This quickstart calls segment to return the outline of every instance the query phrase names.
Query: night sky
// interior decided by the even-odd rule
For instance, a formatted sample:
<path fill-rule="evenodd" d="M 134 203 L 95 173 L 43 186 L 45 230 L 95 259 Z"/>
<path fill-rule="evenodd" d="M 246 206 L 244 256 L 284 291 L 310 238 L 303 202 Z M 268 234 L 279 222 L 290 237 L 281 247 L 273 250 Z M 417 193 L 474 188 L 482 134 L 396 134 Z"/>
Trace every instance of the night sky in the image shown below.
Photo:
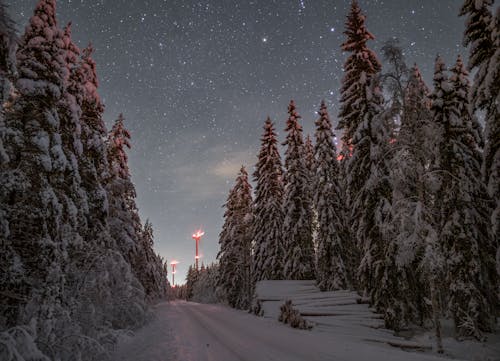
<path fill-rule="evenodd" d="M 312 130 L 321 99 L 327 100 L 332 121 L 336 123 L 340 83 L 345 56 L 340 49 L 345 18 L 350 0 L 221 0 L 195 1 L 173 0 L 58 0 L 59 26 L 72 20 L 73 38 L 81 48 L 93 42 L 100 81 L 100 93 L 106 106 L 105 117 L 108 128 L 121 111 L 132 134 L 133 148 L 130 152 L 130 166 L 137 193 L 137 202 L 143 222 L 149 217 L 155 229 L 156 250 L 169 261 L 179 259 L 177 279 L 183 281 L 188 265 L 194 261 L 194 242 L 191 238 L 192 231 L 201 226 L 207 234 L 200 243 L 205 263 L 214 262 L 218 249 L 218 237 L 222 224 L 223 204 L 241 164 L 253 171 L 264 121 L 268 114 L 274 120 L 282 141 L 289 99 L 295 99 L 306 133 Z M 359 0 L 367 18 L 367 26 L 377 39 L 368 45 L 377 52 L 383 42 L 393 37 L 399 38 L 409 65 L 416 62 L 430 86 L 434 59 L 438 53 L 451 65 L 458 54 L 467 55 L 461 44 L 464 19 L 457 16 L 461 0 Z M 37 0 L 6 0 L 11 14 L 22 30 L 26 24 Z"/>

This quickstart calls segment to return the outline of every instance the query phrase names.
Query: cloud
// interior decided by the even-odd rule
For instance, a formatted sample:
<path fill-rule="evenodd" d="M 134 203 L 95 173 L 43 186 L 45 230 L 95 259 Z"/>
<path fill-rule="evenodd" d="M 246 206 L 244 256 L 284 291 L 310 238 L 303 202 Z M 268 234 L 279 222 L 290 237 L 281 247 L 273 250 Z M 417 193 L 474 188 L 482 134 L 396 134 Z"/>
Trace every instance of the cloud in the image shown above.
<path fill-rule="evenodd" d="M 216 161 L 209 172 L 221 178 L 226 179 L 230 178 L 234 179 L 238 173 L 242 165 L 244 165 L 249 173 L 252 173 L 253 164 L 255 161 L 255 156 L 248 151 L 241 151 L 237 152 L 233 152 L 227 157 L 221 161 Z"/>

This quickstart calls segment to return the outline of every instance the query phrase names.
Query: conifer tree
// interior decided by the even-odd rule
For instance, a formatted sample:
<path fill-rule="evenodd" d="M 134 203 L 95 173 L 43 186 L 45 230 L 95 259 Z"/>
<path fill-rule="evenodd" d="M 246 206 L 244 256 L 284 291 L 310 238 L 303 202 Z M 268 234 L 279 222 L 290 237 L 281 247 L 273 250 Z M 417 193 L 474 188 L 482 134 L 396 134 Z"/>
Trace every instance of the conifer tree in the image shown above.
<path fill-rule="evenodd" d="M 318 227 L 318 216 L 314 206 L 313 197 L 314 199 L 314 188 L 316 172 L 316 163 L 314 153 L 314 146 L 309 133 L 306 137 L 304 145 L 304 151 L 305 163 L 308 174 L 308 196 L 306 196 L 310 199 L 311 213 L 311 230 L 313 246 L 316 252 L 317 247 Z"/>
<path fill-rule="evenodd" d="M 375 54 L 366 46 L 366 42 L 375 38 L 365 27 L 365 18 L 356 1 L 353 0 L 346 24 L 347 40 L 342 44 L 342 49 L 351 53 L 344 66 L 345 74 L 342 84 L 340 121 L 337 128 L 344 131 L 342 139 L 343 143 L 342 157 L 345 167 L 347 194 L 347 206 L 350 212 L 348 222 L 353 236 L 356 240 L 361 257 L 358 272 L 359 287 L 370 295 L 373 304 L 380 309 L 384 309 L 384 300 L 375 295 L 375 291 L 380 289 L 385 272 L 382 261 L 385 257 L 385 241 L 384 229 L 390 216 L 391 190 L 388 178 L 388 166 L 387 157 L 390 138 L 390 119 L 387 113 L 382 112 L 383 100 L 377 79 L 381 66 Z"/>
<path fill-rule="evenodd" d="M 193 289 L 198 279 L 198 271 L 191 265 L 190 264 L 186 277 L 186 300 L 188 300 L 192 299 L 193 295 Z"/>
<path fill-rule="evenodd" d="M 167 275 L 163 263 L 163 259 L 155 253 L 153 247 L 154 243 L 153 226 L 147 219 L 141 232 L 136 260 L 131 263 L 138 266 L 137 275 L 144 288 L 145 293 L 148 300 L 154 301 L 165 297 L 167 291 L 166 286 Z"/>
<path fill-rule="evenodd" d="M 485 114 L 485 138 L 484 157 L 482 167 L 483 178 L 487 186 L 488 192 L 492 199 L 491 216 L 491 222 L 494 239 L 500 239 L 500 119 L 499 111 L 500 91 L 500 8 L 496 7 L 496 14 L 492 14 L 493 0 L 483 0 L 479 1 L 465 0 L 460 11 L 460 16 L 466 16 L 466 27 L 464 35 L 464 45 L 469 46 L 469 61 L 468 66 L 469 70 L 476 70 L 470 96 L 472 111 L 484 110 Z M 500 248 L 497 240 L 497 272 L 500 276 Z"/>
<path fill-rule="evenodd" d="M 219 239 L 220 248 L 217 258 L 219 261 L 219 271 L 217 284 L 220 297 L 232 307 L 242 309 L 246 309 L 250 306 L 251 288 L 250 264 L 251 258 L 252 226 L 253 221 L 252 208 L 251 187 L 248 181 L 248 174 L 243 166 L 236 180 L 236 184 L 231 190 L 225 205 L 226 209 L 224 215 L 225 221 Z"/>
<path fill-rule="evenodd" d="M 339 183 L 339 168 L 335 145 L 333 141 L 333 134 L 332 127 L 325 102 L 323 100 L 318 114 L 320 118 L 316 121 L 316 144 L 315 148 L 316 172 L 314 179 L 314 200 L 315 210 L 318 215 L 318 228 L 316 262 L 316 275 L 319 288 L 324 291 L 328 290 L 345 289 L 350 286 L 350 255 L 352 244 L 348 244 L 349 240 L 345 230 L 344 208 L 341 196 L 341 191 Z"/>
<path fill-rule="evenodd" d="M 140 269 L 140 246 L 139 242 L 141 234 L 142 228 L 135 200 L 136 195 L 135 188 L 130 178 L 126 148 L 131 148 L 130 139 L 130 134 L 124 125 L 124 116 L 120 114 L 108 135 L 107 148 L 107 159 L 109 166 L 110 178 L 107 183 L 106 188 L 108 193 L 109 205 L 109 219 L 110 231 L 122 255 L 132 267 L 134 274 L 139 277 Z"/>
<path fill-rule="evenodd" d="M 473 109 L 483 109 L 488 108 L 495 102 L 489 93 L 488 85 L 492 81 L 491 72 L 496 72 L 498 75 L 498 70 L 490 69 L 490 62 L 494 60 L 495 47 L 494 18 L 491 9 L 493 2 L 492 0 L 465 0 L 460 10 L 460 16 L 466 16 L 465 30 L 463 41 L 464 45 L 470 47 L 468 66 L 470 70 L 477 68 L 471 92 L 471 96 Z M 498 29 L 495 34 L 498 36 Z M 499 86 L 496 85 L 497 91 Z"/>
<path fill-rule="evenodd" d="M 493 316 L 497 300 L 497 290 L 493 256 L 495 249 L 489 230 L 487 196 L 485 187 L 481 180 L 478 146 L 474 139 L 466 97 L 468 90 L 468 82 L 460 58 L 453 70 L 452 78 L 448 80 L 442 59 L 437 57 L 434 78 L 434 91 L 432 95 L 432 109 L 433 120 L 438 128 L 437 155 L 433 161 L 432 168 L 439 175 L 435 201 L 439 222 L 438 235 L 445 260 L 445 282 L 447 291 L 448 308 L 453 317 L 457 336 L 472 336 L 480 338 L 482 332 L 492 332 L 495 320 Z"/>
<path fill-rule="evenodd" d="M 314 147 L 313 143 L 309 134 L 308 134 L 305 141 L 304 145 L 305 151 L 305 159 L 306 167 L 309 173 L 310 181 L 312 184 L 316 171 L 315 169 L 316 165 L 314 153 Z M 311 186 L 312 190 L 313 186 Z"/>
<path fill-rule="evenodd" d="M 437 281 L 436 275 L 440 266 L 435 227 L 433 218 L 428 169 L 432 153 L 434 132 L 431 126 L 430 102 L 428 98 L 429 91 L 423 80 L 418 68 L 415 64 L 410 70 L 408 82 L 405 87 L 401 126 L 391 163 L 392 205 L 392 230 L 394 237 L 394 261 L 400 275 L 399 277 L 407 283 L 404 287 L 399 287 L 402 292 L 398 292 L 398 312 L 392 314 L 390 323 L 396 328 L 404 327 L 408 322 L 416 322 L 422 324 L 430 316 L 430 310 L 426 300 L 430 292 L 430 282 L 434 288 Z"/>
<path fill-rule="evenodd" d="M 353 0 L 351 4 L 350 12 L 347 17 L 346 26 L 344 33 L 347 37 L 346 41 L 342 44 L 342 51 L 351 53 L 344 64 L 345 75 L 342 81 L 341 94 L 341 109 L 339 115 L 339 123 L 336 129 L 343 130 L 341 155 L 343 161 L 347 159 L 352 152 L 352 141 L 359 124 L 363 121 L 364 115 L 368 110 L 365 108 L 367 104 L 365 84 L 369 83 L 370 79 L 380 72 L 381 65 L 374 52 L 369 49 L 366 44 L 368 40 L 373 40 L 374 36 L 368 31 L 365 25 L 366 17 L 362 13 L 357 1 Z"/>
<path fill-rule="evenodd" d="M 302 134 L 302 128 L 298 121 L 300 117 L 296 110 L 295 103 L 292 99 L 288 108 L 289 117 L 287 121 L 287 138 L 285 144 L 287 148 L 285 155 L 285 179 L 284 210 L 285 216 L 284 220 L 283 233 L 285 248 L 285 261 L 284 272 L 285 278 L 291 280 L 314 279 L 314 251 L 312 237 L 312 201 L 310 195 L 310 175 L 305 158 L 305 149 Z"/>
<path fill-rule="evenodd" d="M 2 103 L 7 100 L 17 73 L 16 68 L 15 52 L 17 43 L 17 36 L 14 23 L 7 11 L 4 1 L 0 1 L 0 102 Z M 0 158 L 1 156 L 1 133 L 0 135 Z"/>
<path fill-rule="evenodd" d="M 359 287 L 370 296 L 372 302 L 378 309 L 382 310 L 386 304 L 382 296 L 378 296 L 374 293 L 383 291 L 381 283 L 385 276 L 384 262 L 387 240 L 385 229 L 390 220 L 391 195 L 392 191 L 389 180 L 389 158 L 388 158 L 390 142 L 390 111 L 383 112 L 381 107 L 382 103 L 382 97 L 376 79 L 372 79 L 369 83 L 364 83 L 366 93 L 372 94 L 368 97 L 364 96 L 367 104 L 363 106 L 366 111 L 362 116 L 364 120 L 358 127 L 352 139 L 353 151 L 352 155 L 347 162 L 347 201 L 350 213 L 349 217 L 351 229 L 356 239 L 361 258 L 358 270 L 358 277 Z"/>
<path fill-rule="evenodd" d="M 32 319 L 38 320 L 38 331 L 43 331 L 40 341 L 50 345 L 54 338 L 68 330 L 68 318 L 62 307 L 67 300 L 63 293 L 65 282 L 63 270 L 67 261 L 66 249 L 72 240 L 63 238 L 75 230 L 68 220 L 75 207 L 69 199 L 63 197 L 65 190 L 64 183 L 72 184 L 77 175 L 69 172 L 71 155 L 64 152 L 61 137 L 61 125 L 58 106 L 65 90 L 65 78 L 67 73 L 62 44 L 62 31 L 57 27 L 54 0 L 42 0 L 37 5 L 19 45 L 17 53 L 17 65 L 19 76 L 16 82 L 17 94 L 13 104 L 8 109 L 5 120 L 5 128 L 9 130 L 4 145 L 7 156 L 0 172 L 2 177 L 0 204 L 5 204 L 3 225 L 6 238 L 2 245 L 10 255 L 2 281 L 2 289 L 8 290 L 12 296 L 1 300 L 1 314 L 7 327 L 27 323 Z"/>
<path fill-rule="evenodd" d="M 261 148 L 253 176 L 256 183 L 253 207 L 254 211 L 253 234 L 254 250 L 253 254 L 252 271 L 253 282 L 264 280 L 274 280 L 283 279 L 284 250 L 282 229 L 283 225 L 283 174 L 280 155 L 277 145 L 277 137 L 272 120 L 268 117 L 264 126 L 264 132 L 261 139 Z"/>

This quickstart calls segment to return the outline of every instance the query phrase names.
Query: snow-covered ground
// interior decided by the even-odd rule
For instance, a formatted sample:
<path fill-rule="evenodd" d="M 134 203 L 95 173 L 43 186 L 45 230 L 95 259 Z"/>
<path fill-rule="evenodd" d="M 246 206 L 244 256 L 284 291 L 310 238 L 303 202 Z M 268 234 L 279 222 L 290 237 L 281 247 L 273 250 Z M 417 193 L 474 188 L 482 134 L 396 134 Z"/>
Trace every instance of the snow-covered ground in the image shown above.
<path fill-rule="evenodd" d="M 407 352 L 381 343 L 362 342 L 358 339 L 348 335 L 323 332 L 296 330 L 284 325 L 273 319 L 259 317 L 219 305 L 210 305 L 179 301 L 168 303 L 161 303 L 155 309 L 156 319 L 137 332 L 135 336 L 120 343 L 112 359 L 118 361 L 235 361 L 239 360 L 258 361 L 274 360 L 278 361 L 300 361 L 331 360 L 345 361 L 350 360 L 391 361 L 444 360 L 434 355 Z"/>

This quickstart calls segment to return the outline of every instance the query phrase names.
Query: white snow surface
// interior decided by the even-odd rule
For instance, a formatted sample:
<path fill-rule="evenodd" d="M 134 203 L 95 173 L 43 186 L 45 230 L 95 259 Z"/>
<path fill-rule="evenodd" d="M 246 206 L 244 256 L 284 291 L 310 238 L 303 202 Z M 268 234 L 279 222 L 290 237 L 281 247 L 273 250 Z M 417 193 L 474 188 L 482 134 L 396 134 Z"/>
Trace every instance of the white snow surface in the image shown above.
<path fill-rule="evenodd" d="M 377 360 L 389 361 L 444 360 L 438 356 L 421 353 L 412 353 L 380 343 L 360 342 L 359 338 L 341 334 L 293 329 L 280 323 L 276 319 L 258 317 L 252 314 L 236 310 L 220 305 L 211 305 L 180 301 L 158 304 L 155 310 L 156 318 L 132 337 L 121 342 L 111 360 L 119 361 L 236 361 L 240 360 L 257 361 L 277 360 L 284 361 L 318 361 Z"/>

